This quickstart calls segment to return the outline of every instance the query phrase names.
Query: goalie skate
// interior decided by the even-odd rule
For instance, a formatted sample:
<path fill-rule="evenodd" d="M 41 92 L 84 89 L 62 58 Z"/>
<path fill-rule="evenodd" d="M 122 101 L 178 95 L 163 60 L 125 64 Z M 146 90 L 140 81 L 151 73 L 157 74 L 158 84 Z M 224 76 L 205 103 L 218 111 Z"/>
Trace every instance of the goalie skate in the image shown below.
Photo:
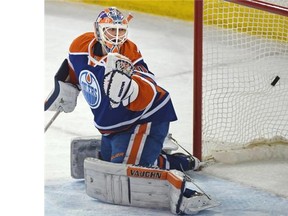
<path fill-rule="evenodd" d="M 188 215 L 192 214 L 196 214 L 201 211 L 204 210 L 211 208 L 216 207 L 220 205 L 220 202 L 217 201 L 213 199 L 200 188 L 193 182 L 191 182 L 191 178 L 187 179 L 184 176 L 185 182 L 185 188 L 182 195 L 183 195 L 181 204 L 179 205 L 178 209 L 176 209 L 177 214 L 188 214 Z M 192 188 L 194 189 L 192 191 L 191 187 Z"/>
<path fill-rule="evenodd" d="M 101 147 L 101 135 L 97 136 L 77 137 L 73 139 L 72 139 L 71 143 L 70 158 L 71 176 L 76 179 L 83 179 L 84 177 L 84 159 L 88 157 L 97 158 L 99 158 L 99 154 Z M 178 149 L 178 145 L 174 143 L 168 135 L 165 139 L 162 150 L 166 152 L 166 153 L 170 153 Z"/>

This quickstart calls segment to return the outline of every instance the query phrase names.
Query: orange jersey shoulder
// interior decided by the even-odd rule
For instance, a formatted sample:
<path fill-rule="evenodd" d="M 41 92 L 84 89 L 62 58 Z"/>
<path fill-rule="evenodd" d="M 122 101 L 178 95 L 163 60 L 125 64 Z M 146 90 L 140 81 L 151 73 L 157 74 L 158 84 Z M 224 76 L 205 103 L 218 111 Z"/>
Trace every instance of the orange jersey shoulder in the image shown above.
<path fill-rule="evenodd" d="M 94 33 L 92 32 L 88 32 L 79 36 L 75 39 L 73 41 L 70 46 L 69 51 L 72 52 L 88 52 L 89 48 L 88 48 L 91 41 L 95 39 Z"/>
<path fill-rule="evenodd" d="M 121 46 L 120 50 L 120 54 L 121 54 L 129 58 L 132 62 L 133 63 L 134 63 L 140 60 L 141 58 L 142 60 L 142 56 L 139 50 L 138 49 L 138 48 L 132 41 L 128 40 L 126 40 L 124 44 Z"/>

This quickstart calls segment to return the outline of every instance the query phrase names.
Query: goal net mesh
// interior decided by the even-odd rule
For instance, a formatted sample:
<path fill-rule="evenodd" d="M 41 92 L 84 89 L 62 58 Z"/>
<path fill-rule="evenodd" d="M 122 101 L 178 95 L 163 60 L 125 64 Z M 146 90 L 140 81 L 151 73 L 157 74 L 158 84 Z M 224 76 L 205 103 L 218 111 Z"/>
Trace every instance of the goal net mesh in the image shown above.
<path fill-rule="evenodd" d="M 252 144 L 265 143 L 287 143 L 288 139 L 288 17 L 251 8 L 233 3 L 220 0 L 204 0 L 203 17 L 203 102 L 202 125 L 203 134 L 202 153 L 204 157 L 210 156 L 215 151 L 224 151 L 236 149 L 242 149 Z M 288 7 L 288 0 L 265 0 L 265 2 Z"/>

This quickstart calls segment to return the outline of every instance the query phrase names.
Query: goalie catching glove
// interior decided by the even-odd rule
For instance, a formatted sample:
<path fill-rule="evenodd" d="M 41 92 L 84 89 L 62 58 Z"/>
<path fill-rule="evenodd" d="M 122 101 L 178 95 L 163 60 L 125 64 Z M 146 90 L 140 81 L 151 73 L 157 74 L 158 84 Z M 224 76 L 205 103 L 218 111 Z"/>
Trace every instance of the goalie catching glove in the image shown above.
<path fill-rule="evenodd" d="M 124 56 L 117 53 L 108 53 L 107 57 L 107 61 L 105 70 L 104 81 L 103 85 L 105 94 L 109 97 L 111 108 L 116 108 L 120 105 L 121 101 L 123 105 L 126 106 L 137 98 L 138 92 L 138 85 L 132 78 L 132 74 L 134 70 L 134 67 L 130 60 Z"/>

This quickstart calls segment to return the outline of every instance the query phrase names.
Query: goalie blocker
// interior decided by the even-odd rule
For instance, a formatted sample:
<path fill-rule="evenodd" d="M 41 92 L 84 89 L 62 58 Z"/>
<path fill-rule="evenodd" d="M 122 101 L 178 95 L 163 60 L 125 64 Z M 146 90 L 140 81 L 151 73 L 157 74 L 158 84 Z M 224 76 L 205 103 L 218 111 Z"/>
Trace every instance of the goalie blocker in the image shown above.
<path fill-rule="evenodd" d="M 207 195 L 197 191 L 194 183 L 181 172 L 176 170 L 170 170 L 170 171 L 153 168 L 149 168 L 130 165 L 106 162 L 95 158 L 86 158 L 84 162 L 84 171 L 86 192 L 90 197 L 95 198 L 104 202 L 120 205 L 164 209 L 170 209 L 171 212 L 175 214 L 194 214 L 202 210 L 214 207 L 219 205 L 219 203 L 213 200 Z"/>
<path fill-rule="evenodd" d="M 58 111 L 68 113 L 73 112 L 77 104 L 77 98 L 80 92 L 80 91 L 79 87 L 68 82 L 66 82 L 69 78 L 69 70 L 68 61 L 69 60 L 65 59 L 54 77 L 54 88 L 50 93 L 45 101 L 44 106 L 44 111 Z"/>

